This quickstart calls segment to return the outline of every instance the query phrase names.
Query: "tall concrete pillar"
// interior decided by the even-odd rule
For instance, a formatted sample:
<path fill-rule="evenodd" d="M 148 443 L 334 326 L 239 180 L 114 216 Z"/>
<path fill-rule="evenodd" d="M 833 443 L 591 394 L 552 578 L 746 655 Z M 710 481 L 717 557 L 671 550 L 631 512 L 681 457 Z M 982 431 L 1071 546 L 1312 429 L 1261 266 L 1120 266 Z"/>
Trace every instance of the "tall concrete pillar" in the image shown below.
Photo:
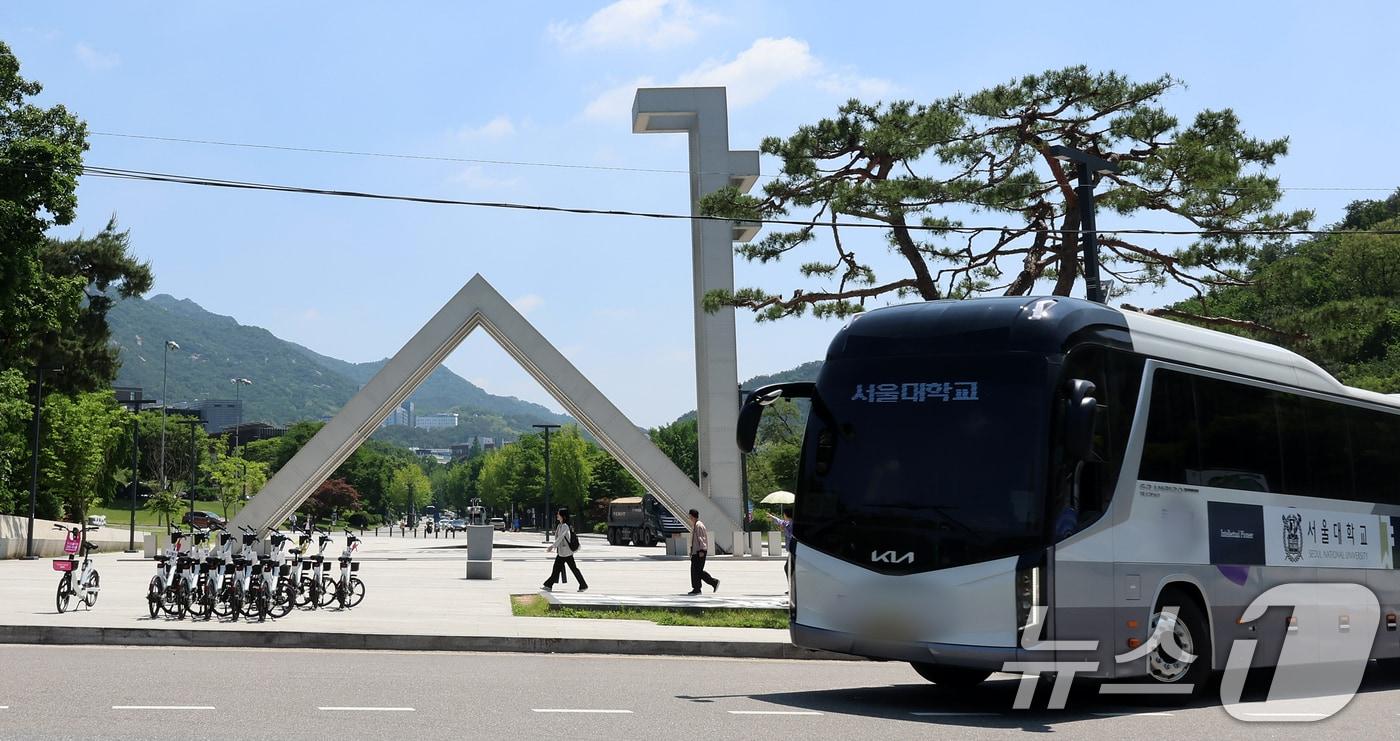
<path fill-rule="evenodd" d="M 733 242 L 751 240 L 757 228 L 732 222 L 695 220 L 692 225 L 693 297 L 694 301 L 700 489 L 713 503 L 740 523 L 743 519 L 741 460 L 735 440 L 739 402 L 734 308 L 727 307 L 709 314 L 702 306 L 704 294 L 714 289 L 734 290 Z M 755 184 L 759 171 L 758 152 L 729 150 L 726 91 L 721 87 L 702 88 L 642 88 L 637 91 L 633 107 L 633 133 L 681 132 L 688 133 L 691 211 L 698 216 L 701 197 L 730 185 L 746 192 Z M 711 528 L 712 537 L 727 551 L 733 550 L 732 534 Z"/>

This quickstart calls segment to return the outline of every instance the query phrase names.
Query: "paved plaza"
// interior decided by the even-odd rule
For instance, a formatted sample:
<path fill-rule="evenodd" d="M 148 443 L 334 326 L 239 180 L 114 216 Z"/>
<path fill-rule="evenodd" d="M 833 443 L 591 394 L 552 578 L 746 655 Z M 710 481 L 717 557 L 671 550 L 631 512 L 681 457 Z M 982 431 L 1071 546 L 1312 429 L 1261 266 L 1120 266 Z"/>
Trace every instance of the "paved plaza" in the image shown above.
<path fill-rule="evenodd" d="M 516 617 L 511 614 L 510 595 L 538 593 L 552 566 L 553 553 L 547 553 L 539 533 L 496 533 L 492 580 L 466 580 L 466 538 L 380 537 L 367 532 L 356 555 L 367 590 L 365 600 L 353 610 L 295 610 L 284 618 L 267 622 L 149 618 L 145 594 L 155 563 L 133 554 L 103 553 L 95 557 L 103 588 L 96 606 L 58 615 L 54 597 L 59 577 L 47 559 L 0 561 L 0 581 L 7 595 L 0 603 L 0 639 L 10 641 L 51 640 L 50 628 L 123 629 L 125 639 L 140 630 L 149 642 L 160 642 L 160 631 L 253 631 L 268 634 L 269 645 L 297 645 L 299 640 L 356 635 L 417 637 L 414 648 L 434 647 L 431 637 L 612 641 L 652 645 L 658 653 L 689 653 L 684 647 L 706 643 L 725 644 L 737 655 L 776 655 L 775 650 L 789 645 L 785 630 L 667 626 L 634 620 Z M 565 600 L 582 596 L 615 604 L 690 603 L 704 607 L 784 606 L 786 585 L 781 558 L 711 558 L 708 569 L 722 580 L 721 592 L 689 598 L 689 563 L 684 557 L 665 557 L 663 547 L 609 546 L 601 536 L 587 535 L 577 559 L 591 590 L 579 596 L 572 581 L 555 586 L 555 596 Z M 344 537 L 339 534 L 326 555 L 338 556 Z M 80 642 L 94 642 L 101 632 L 88 630 Z"/>

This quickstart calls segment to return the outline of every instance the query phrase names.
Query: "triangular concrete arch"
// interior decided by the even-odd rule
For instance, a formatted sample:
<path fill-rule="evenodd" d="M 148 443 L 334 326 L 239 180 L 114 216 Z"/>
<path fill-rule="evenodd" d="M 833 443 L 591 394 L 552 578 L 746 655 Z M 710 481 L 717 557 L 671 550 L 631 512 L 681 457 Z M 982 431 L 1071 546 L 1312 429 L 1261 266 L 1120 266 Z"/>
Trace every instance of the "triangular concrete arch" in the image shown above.
<path fill-rule="evenodd" d="M 680 514 L 694 507 L 709 525 L 717 544 L 728 547 L 729 534 L 739 528 L 734 519 L 701 493 L 700 489 L 516 310 L 478 273 L 417 332 L 345 406 L 284 465 L 234 519 L 234 524 L 263 530 L 286 520 L 372 433 L 471 332 L 481 327 L 590 432 L 616 459 L 673 512 Z"/>

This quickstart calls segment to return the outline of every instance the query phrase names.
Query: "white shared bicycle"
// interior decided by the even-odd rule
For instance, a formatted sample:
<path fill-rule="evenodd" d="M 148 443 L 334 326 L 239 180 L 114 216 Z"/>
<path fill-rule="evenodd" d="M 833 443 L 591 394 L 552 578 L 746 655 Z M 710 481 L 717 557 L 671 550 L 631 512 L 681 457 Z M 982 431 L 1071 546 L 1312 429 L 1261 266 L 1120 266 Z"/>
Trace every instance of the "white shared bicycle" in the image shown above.
<path fill-rule="evenodd" d="M 84 604 L 90 609 L 96 604 L 100 588 L 100 576 L 92 563 L 91 552 L 98 549 L 96 545 L 87 541 L 85 537 L 86 533 L 97 528 L 84 526 L 80 532 L 78 528 L 69 529 L 60 524 L 55 524 L 54 528 L 61 531 L 67 531 L 70 539 L 76 539 L 81 541 L 80 549 L 83 561 L 78 562 L 75 555 L 70 554 L 66 559 L 53 559 L 53 569 L 63 573 L 58 586 L 56 596 L 56 606 L 59 613 L 65 612 L 71 605 L 75 610 L 78 605 L 72 604 L 75 597 L 79 604 Z"/>

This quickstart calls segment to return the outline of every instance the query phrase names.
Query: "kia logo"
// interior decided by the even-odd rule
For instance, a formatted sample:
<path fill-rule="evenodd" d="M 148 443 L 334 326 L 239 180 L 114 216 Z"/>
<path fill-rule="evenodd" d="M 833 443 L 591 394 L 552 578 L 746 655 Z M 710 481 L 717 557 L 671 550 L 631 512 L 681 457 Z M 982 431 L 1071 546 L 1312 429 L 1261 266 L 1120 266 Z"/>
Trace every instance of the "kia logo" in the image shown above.
<path fill-rule="evenodd" d="M 893 564 L 904 563 L 908 563 L 912 564 L 914 560 L 914 552 L 907 552 L 901 556 L 895 551 L 889 550 L 884 552 L 872 551 L 871 557 L 871 561 L 875 563 L 888 563 Z"/>

